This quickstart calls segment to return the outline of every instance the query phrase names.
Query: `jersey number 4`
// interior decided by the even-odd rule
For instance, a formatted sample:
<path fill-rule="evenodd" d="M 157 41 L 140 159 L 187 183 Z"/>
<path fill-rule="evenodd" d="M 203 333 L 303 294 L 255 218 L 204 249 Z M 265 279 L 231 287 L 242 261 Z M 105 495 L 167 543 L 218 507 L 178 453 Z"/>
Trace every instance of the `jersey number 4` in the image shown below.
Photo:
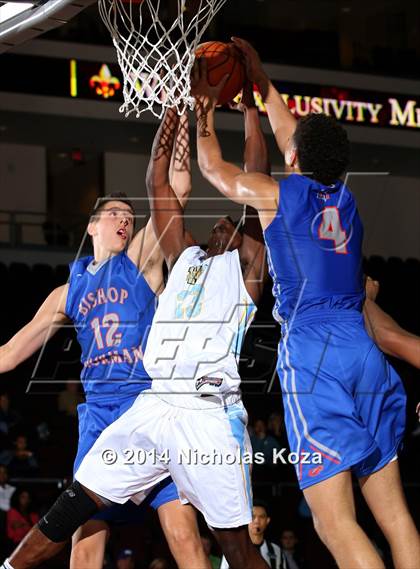
<path fill-rule="evenodd" d="M 347 245 L 348 239 L 346 231 L 343 229 L 338 208 L 336 207 L 326 207 L 322 213 L 322 219 L 318 233 L 319 238 L 323 240 L 329 240 L 334 242 L 334 249 L 337 254 L 347 254 L 348 252 Z"/>

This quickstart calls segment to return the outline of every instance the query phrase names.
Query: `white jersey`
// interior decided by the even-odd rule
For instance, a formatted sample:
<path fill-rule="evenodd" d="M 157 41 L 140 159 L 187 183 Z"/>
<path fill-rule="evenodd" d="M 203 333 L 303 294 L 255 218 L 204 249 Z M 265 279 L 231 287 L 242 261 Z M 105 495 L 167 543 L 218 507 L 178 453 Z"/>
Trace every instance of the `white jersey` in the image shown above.
<path fill-rule="evenodd" d="M 152 379 L 152 391 L 163 394 L 172 393 L 196 395 L 205 394 L 226 394 L 239 392 L 240 379 L 238 371 L 239 358 L 244 336 L 256 312 L 256 308 L 244 285 L 238 250 L 207 258 L 205 252 L 197 245 L 186 249 L 180 256 L 170 274 L 166 288 L 159 298 L 159 304 L 153 320 L 143 361 L 146 370 Z"/>

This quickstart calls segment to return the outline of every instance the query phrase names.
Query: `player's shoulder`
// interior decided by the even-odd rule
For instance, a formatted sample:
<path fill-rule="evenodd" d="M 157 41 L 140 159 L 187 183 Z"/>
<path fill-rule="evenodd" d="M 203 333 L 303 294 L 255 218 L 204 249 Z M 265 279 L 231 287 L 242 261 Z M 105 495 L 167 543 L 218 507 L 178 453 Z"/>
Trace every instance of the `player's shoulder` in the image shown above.
<path fill-rule="evenodd" d="M 94 258 L 94 257 L 90 255 L 75 259 L 69 266 L 70 268 L 70 276 L 78 278 L 83 276 L 90 264 Z"/>
<path fill-rule="evenodd" d="M 192 245 L 185 248 L 178 256 L 173 262 L 170 268 L 170 273 L 173 273 L 176 268 L 177 271 L 184 270 L 185 265 L 199 265 L 204 259 L 207 253 L 198 245 Z"/>
<path fill-rule="evenodd" d="M 187 247 L 181 252 L 177 260 L 183 259 L 190 260 L 195 260 L 195 259 L 199 260 L 206 255 L 205 251 L 198 245 L 194 244 Z"/>

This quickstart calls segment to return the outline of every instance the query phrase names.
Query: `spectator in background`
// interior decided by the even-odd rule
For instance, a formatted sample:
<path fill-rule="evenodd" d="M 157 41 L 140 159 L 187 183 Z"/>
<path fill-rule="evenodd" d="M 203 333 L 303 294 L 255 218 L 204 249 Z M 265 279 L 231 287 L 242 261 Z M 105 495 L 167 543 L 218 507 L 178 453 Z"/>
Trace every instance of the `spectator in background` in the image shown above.
<path fill-rule="evenodd" d="M 271 520 L 269 514 L 268 507 L 264 502 L 255 500 L 253 507 L 253 518 L 248 527 L 251 540 L 256 548 L 260 549 L 260 554 L 272 569 L 289 569 L 286 559 L 284 554 L 279 546 L 265 539 L 265 532 Z M 229 569 L 229 566 L 225 557 L 223 557 L 221 562 L 220 569 Z"/>
<path fill-rule="evenodd" d="M 135 567 L 134 554 L 133 550 L 129 549 L 124 549 L 118 554 L 117 558 L 117 562 L 116 565 L 117 569 L 134 569 Z"/>
<path fill-rule="evenodd" d="M 10 508 L 11 498 L 16 488 L 8 483 L 8 468 L 4 465 L 0 465 L 0 511 L 7 512 Z"/>
<path fill-rule="evenodd" d="M 11 498 L 16 489 L 16 488 L 8 483 L 8 471 L 6 466 L 0 464 L 0 541 L 2 536 L 6 534 L 6 522 L 7 512 L 10 508 Z"/>
<path fill-rule="evenodd" d="M 150 563 L 149 568 L 150 569 L 168 569 L 169 567 L 167 560 L 163 558 L 156 558 Z"/>
<path fill-rule="evenodd" d="M 9 472 L 14 476 L 24 476 L 33 475 L 38 468 L 38 464 L 33 452 L 27 448 L 27 437 L 23 434 L 17 436 L 14 444 L 16 449 L 12 450 L 5 450 L 0 455 L 0 464 L 8 466 Z"/>
<path fill-rule="evenodd" d="M 6 392 L 0 393 L 0 433 L 7 436 L 10 432 L 10 430 L 14 427 L 20 422 L 21 419 L 20 414 L 10 408 L 10 401 L 9 396 Z"/>
<path fill-rule="evenodd" d="M 296 550 L 296 547 L 298 543 L 298 539 L 294 531 L 289 529 L 284 529 L 281 535 L 280 543 L 288 564 L 288 569 L 303 569 L 304 565 L 303 559 Z"/>
<path fill-rule="evenodd" d="M 39 515 L 31 508 L 31 497 L 28 491 L 24 489 L 18 489 L 13 495 L 11 499 L 11 507 L 7 514 L 7 536 L 13 543 L 16 547 L 30 530 L 39 520 Z"/>
<path fill-rule="evenodd" d="M 213 544 L 212 538 L 208 535 L 200 535 L 204 551 L 210 562 L 212 569 L 219 569 L 221 564 L 221 558 L 211 554 L 211 552 Z"/>
<path fill-rule="evenodd" d="M 270 414 L 267 424 L 267 430 L 268 434 L 280 441 L 284 435 L 284 423 L 283 416 L 278 412 L 274 412 Z"/>
<path fill-rule="evenodd" d="M 254 454 L 259 453 L 263 453 L 265 461 L 265 465 L 269 466 L 273 466 L 273 451 L 280 448 L 279 442 L 272 436 L 267 433 L 267 427 L 263 419 L 257 419 L 254 423 L 253 428 L 253 432 L 250 437 L 253 451 Z"/>
<path fill-rule="evenodd" d="M 83 402 L 83 398 L 79 390 L 79 380 L 71 380 L 66 383 L 66 388 L 59 393 L 58 400 L 58 410 L 64 413 L 68 416 L 75 417 L 77 416 L 77 406 Z"/>

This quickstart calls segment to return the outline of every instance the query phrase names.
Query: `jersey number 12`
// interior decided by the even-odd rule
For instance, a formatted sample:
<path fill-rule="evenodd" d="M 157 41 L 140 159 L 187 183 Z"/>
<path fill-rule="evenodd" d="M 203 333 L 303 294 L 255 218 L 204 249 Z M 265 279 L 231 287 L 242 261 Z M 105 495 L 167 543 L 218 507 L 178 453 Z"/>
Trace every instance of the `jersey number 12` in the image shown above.
<path fill-rule="evenodd" d="M 100 329 L 106 329 L 105 342 L 106 347 L 110 347 L 119 345 L 121 341 L 121 333 L 117 333 L 120 322 L 118 314 L 112 313 L 108 313 L 102 318 L 102 325 L 99 318 L 94 318 L 91 323 L 91 326 L 94 332 L 97 348 L 100 350 L 104 348 L 104 340 Z"/>

